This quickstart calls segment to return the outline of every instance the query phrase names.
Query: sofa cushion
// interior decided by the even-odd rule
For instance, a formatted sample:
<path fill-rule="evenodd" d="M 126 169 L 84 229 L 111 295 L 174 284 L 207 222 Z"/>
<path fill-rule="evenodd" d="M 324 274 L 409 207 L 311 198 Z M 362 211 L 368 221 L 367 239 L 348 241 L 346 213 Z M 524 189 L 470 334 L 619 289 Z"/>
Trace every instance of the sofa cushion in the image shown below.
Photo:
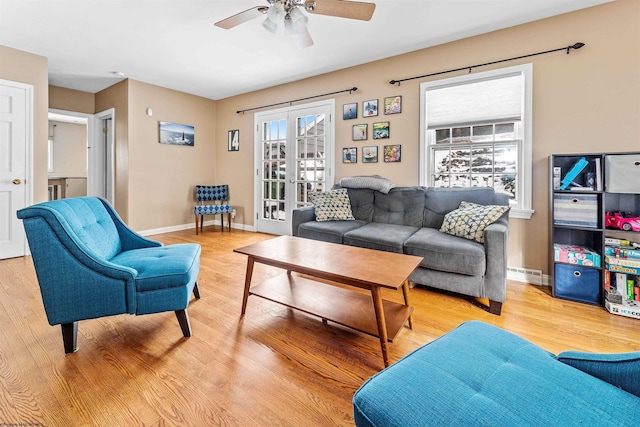
<path fill-rule="evenodd" d="M 373 214 L 374 190 L 370 189 L 362 189 L 348 188 L 347 191 L 348 192 L 353 215 L 355 219 L 367 222 L 371 222 Z M 337 184 L 334 188 L 340 188 Z"/>
<path fill-rule="evenodd" d="M 382 223 L 402 225 L 416 227 L 422 227 L 425 198 L 425 191 L 424 187 L 395 187 L 387 195 L 379 192 L 374 192 L 374 208 L 372 221 L 378 223 Z"/>
<path fill-rule="evenodd" d="M 343 243 L 348 245 L 397 253 L 403 253 L 403 244 L 411 235 L 418 231 L 418 227 L 391 224 L 377 223 L 373 222 L 346 233 L 343 239 Z"/>
<path fill-rule="evenodd" d="M 556 360 L 554 356 L 541 348 L 504 330 L 484 323 L 472 321 L 465 323 L 442 337 L 420 348 L 368 380 L 355 394 L 353 400 L 355 425 L 359 427 L 388 426 L 593 426 L 636 426 L 640 424 L 640 398 Z"/>
<path fill-rule="evenodd" d="M 353 220 L 355 219 L 352 213 L 349 195 L 346 189 L 336 189 L 328 192 L 316 193 L 311 194 L 311 200 L 315 207 L 316 221 Z"/>
<path fill-rule="evenodd" d="M 460 204 L 459 208 L 446 214 L 443 221 L 440 231 L 449 234 L 471 240 L 474 240 L 480 243 L 484 243 L 484 229 L 497 220 L 510 209 L 508 206 L 489 205 L 480 205 L 463 201 Z"/>
<path fill-rule="evenodd" d="M 357 220 L 353 221 L 332 221 L 320 222 L 312 221 L 301 223 L 298 228 L 298 232 L 297 236 L 311 239 L 334 243 L 343 243 L 343 237 L 345 233 L 360 227 L 367 223 L 364 221 Z"/>
<path fill-rule="evenodd" d="M 431 228 L 421 228 L 404 242 L 404 250 L 406 254 L 424 257 L 421 266 L 430 269 L 475 276 L 481 276 L 485 274 L 486 268 L 486 259 L 484 246 L 477 242 L 450 235 Z"/>
<path fill-rule="evenodd" d="M 425 195 L 426 199 L 424 213 L 423 226 L 433 228 L 439 229 L 443 223 L 444 215 L 458 208 L 461 202 L 465 201 L 482 205 L 497 204 L 503 204 L 497 200 L 503 201 L 504 197 L 497 198 L 493 188 L 485 187 L 463 188 L 438 188 L 430 187 L 425 190 Z"/>

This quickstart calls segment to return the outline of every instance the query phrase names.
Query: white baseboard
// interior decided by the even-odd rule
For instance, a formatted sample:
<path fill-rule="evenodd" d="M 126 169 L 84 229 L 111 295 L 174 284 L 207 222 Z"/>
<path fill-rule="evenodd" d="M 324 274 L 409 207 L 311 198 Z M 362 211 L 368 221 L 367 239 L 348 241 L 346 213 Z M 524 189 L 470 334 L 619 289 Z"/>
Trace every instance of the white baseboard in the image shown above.
<path fill-rule="evenodd" d="M 511 266 L 507 266 L 507 279 L 536 285 L 549 286 L 549 276 L 542 273 L 542 271 L 538 270 L 520 267 Z"/>
<path fill-rule="evenodd" d="M 188 223 L 190 224 L 185 224 L 166 227 L 161 228 L 139 231 L 137 232 L 143 236 L 149 236 L 153 235 L 185 230 L 190 229 L 194 230 L 195 234 L 195 223 Z M 232 222 L 231 226 L 233 229 L 237 229 L 245 231 L 255 231 L 254 227 Z M 220 225 L 220 220 L 209 220 L 204 222 L 204 226 Z M 227 226 L 225 222 L 225 227 Z"/>

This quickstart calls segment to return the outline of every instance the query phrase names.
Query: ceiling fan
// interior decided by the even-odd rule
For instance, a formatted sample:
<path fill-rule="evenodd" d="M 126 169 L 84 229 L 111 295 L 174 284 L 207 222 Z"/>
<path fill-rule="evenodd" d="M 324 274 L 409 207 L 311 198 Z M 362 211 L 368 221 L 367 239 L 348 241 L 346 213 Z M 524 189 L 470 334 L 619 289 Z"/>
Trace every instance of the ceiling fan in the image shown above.
<path fill-rule="evenodd" d="M 262 25 L 267 30 L 274 33 L 283 25 L 287 34 L 291 36 L 298 48 L 304 48 L 313 45 L 313 41 L 307 29 L 308 17 L 298 8 L 302 8 L 308 13 L 369 21 L 375 9 L 375 3 L 341 0 L 267 0 L 268 6 L 257 6 L 239 13 L 217 22 L 213 25 L 225 29 L 230 29 L 238 25 L 266 14 L 266 18 Z"/>

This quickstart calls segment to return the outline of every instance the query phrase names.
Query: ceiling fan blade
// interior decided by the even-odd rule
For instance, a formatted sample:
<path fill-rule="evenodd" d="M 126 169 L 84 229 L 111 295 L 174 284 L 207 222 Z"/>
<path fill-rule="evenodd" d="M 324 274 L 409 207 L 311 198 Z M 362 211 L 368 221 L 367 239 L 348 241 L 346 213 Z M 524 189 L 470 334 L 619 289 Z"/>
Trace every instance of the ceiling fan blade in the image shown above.
<path fill-rule="evenodd" d="M 340 17 L 369 21 L 373 15 L 376 5 L 372 3 L 341 0 L 318 0 L 314 1 L 307 1 L 305 4 L 305 8 L 308 12 L 316 14 Z"/>
<path fill-rule="evenodd" d="M 225 29 L 230 29 L 238 25 L 248 21 L 262 16 L 267 12 L 268 8 L 267 6 L 258 6 L 239 13 L 217 22 L 213 25 Z"/>
<path fill-rule="evenodd" d="M 301 29 L 297 33 L 291 34 L 292 39 L 298 49 L 301 49 L 312 46 L 314 44 L 310 34 L 306 27 Z"/>

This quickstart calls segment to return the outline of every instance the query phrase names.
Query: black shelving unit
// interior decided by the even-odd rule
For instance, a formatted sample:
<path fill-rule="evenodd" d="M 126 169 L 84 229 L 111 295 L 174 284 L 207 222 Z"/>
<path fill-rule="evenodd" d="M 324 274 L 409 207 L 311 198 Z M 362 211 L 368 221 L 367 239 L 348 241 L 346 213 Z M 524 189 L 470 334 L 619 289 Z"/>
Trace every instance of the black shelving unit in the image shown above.
<path fill-rule="evenodd" d="M 618 211 L 633 212 L 640 216 L 640 184 L 630 186 L 635 192 L 616 193 L 608 191 L 606 179 L 606 170 L 607 156 L 627 155 L 640 157 L 640 153 L 578 153 L 576 154 L 556 154 L 549 157 L 549 177 L 550 187 L 549 268 L 550 284 L 553 296 L 595 305 L 603 305 L 603 287 L 605 275 L 605 238 L 610 237 L 629 240 L 640 243 L 640 232 L 610 229 L 606 227 L 605 213 L 609 211 Z M 554 248 L 556 244 L 585 247 L 593 250 L 599 257 L 600 261 L 599 265 L 582 265 L 556 259 Z M 583 157 L 588 163 L 574 178 L 568 188 L 561 189 L 562 180 Z M 560 184 L 558 178 L 554 179 L 554 168 L 560 168 Z M 630 180 L 635 178 L 629 175 Z"/>

